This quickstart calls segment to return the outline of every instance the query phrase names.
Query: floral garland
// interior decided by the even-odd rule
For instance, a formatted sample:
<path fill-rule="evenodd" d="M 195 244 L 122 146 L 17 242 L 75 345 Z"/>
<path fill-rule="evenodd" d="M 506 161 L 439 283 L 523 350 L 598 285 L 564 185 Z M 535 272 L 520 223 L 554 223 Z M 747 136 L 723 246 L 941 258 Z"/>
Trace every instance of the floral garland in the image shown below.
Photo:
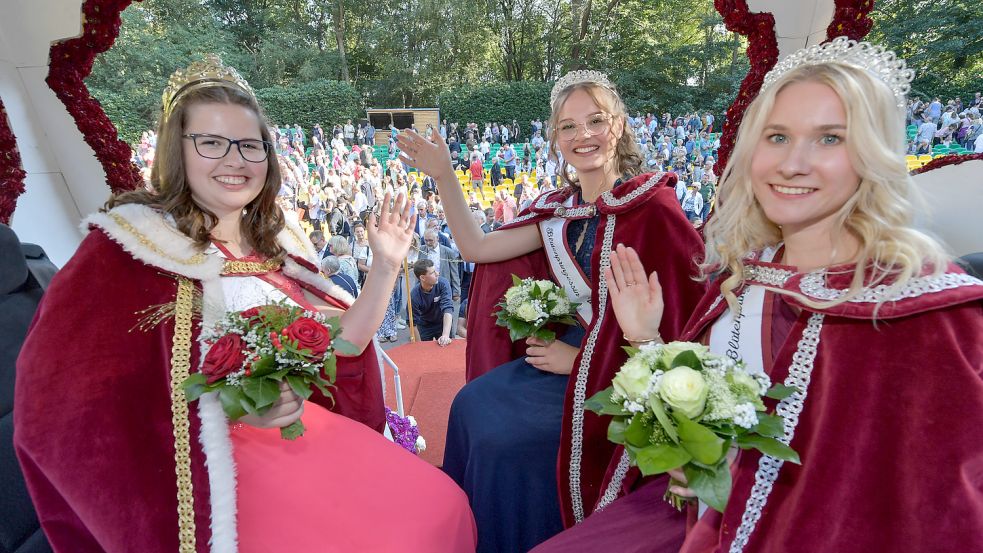
<path fill-rule="evenodd" d="M 845 36 L 853 40 L 860 41 L 868 34 L 872 27 L 873 21 L 869 16 L 874 6 L 874 0 L 836 0 L 834 14 L 831 22 L 827 28 L 826 36 L 828 40 L 841 36 Z"/>
<path fill-rule="evenodd" d="M 386 407 L 386 417 L 389 428 L 392 432 L 395 443 L 412 453 L 418 454 L 426 449 L 426 442 L 420 434 L 419 429 L 415 420 L 412 416 L 403 417 Z"/>
<path fill-rule="evenodd" d="M 65 106 L 75 121 L 78 128 L 105 170 L 107 182 L 114 194 L 134 189 L 143 183 L 139 170 L 131 161 L 132 154 L 129 145 L 119 139 L 116 127 L 106 115 L 99 102 L 91 96 L 84 82 L 91 71 L 94 59 L 112 46 L 118 36 L 121 24 L 121 13 L 133 0 L 86 0 L 82 7 L 83 27 L 81 36 L 52 44 L 50 51 L 50 65 L 46 82 Z"/>
<path fill-rule="evenodd" d="M 749 41 L 747 51 L 751 66 L 750 70 L 742 82 L 736 98 L 727 111 L 718 151 L 717 170 L 718 174 L 722 174 L 734 146 L 738 128 L 749 105 L 759 93 L 766 73 L 778 62 L 778 49 L 774 16 L 769 12 L 751 13 L 745 0 L 714 0 L 715 8 L 721 15 L 728 30 L 747 37 Z"/>
<path fill-rule="evenodd" d="M 9 225 L 16 206 L 17 199 L 25 190 L 24 181 L 26 174 L 22 167 L 16 140 L 9 123 L 3 102 L 0 99 L 0 223 Z"/>
<path fill-rule="evenodd" d="M 968 154 L 960 155 L 955 154 L 942 156 L 934 159 L 921 167 L 916 169 L 911 172 L 912 176 L 943 167 L 951 165 L 957 165 L 965 162 L 977 160 L 983 160 L 983 153 Z"/>

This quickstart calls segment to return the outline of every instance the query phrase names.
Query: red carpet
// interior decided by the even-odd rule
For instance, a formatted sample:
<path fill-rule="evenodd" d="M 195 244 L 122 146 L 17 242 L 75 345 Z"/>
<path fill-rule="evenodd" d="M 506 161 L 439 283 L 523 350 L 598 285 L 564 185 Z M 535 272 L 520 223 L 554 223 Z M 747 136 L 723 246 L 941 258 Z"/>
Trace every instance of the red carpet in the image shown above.
<path fill-rule="evenodd" d="M 420 455 L 423 459 L 437 466 L 442 463 L 446 434 L 448 413 L 453 399 L 465 382 L 465 341 L 459 339 L 444 347 L 440 347 L 433 341 L 403 344 L 386 351 L 399 368 L 403 396 L 404 414 L 415 416 L 421 432 L 427 443 L 427 449 Z M 396 410 L 395 391 L 392 372 L 387 370 L 386 403 L 391 409 Z"/>

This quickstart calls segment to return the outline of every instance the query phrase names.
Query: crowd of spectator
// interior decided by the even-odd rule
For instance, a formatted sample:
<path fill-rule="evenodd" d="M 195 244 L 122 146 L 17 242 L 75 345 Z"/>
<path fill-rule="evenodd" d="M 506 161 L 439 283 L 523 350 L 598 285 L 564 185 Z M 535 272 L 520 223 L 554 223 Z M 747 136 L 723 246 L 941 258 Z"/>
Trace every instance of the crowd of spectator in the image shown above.
<path fill-rule="evenodd" d="M 933 155 L 949 153 L 983 153 L 983 119 L 980 114 L 983 109 L 983 94 L 976 92 L 972 100 L 966 105 L 960 97 L 949 99 L 944 105 L 939 97 L 924 100 L 916 98 L 908 101 L 906 112 L 906 120 L 909 136 L 908 155 Z"/>
<path fill-rule="evenodd" d="M 352 296 L 357 296 L 373 259 L 365 231 L 366 218 L 386 192 L 407 195 L 418 218 L 416 238 L 407 261 L 407 270 L 396 284 L 387 314 L 377 336 L 383 341 L 395 341 L 397 331 L 407 326 L 406 291 L 427 305 L 413 306 L 419 337 L 445 344 L 456 336 L 467 336 L 464 316 L 473 265 L 462 261 L 446 223 L 434 178 L 418 173 L 400 160 L 395 138 L 399 131 L 390 125 L 388 142 L 375 136 L 380 132 L 367 123 L 348 120 L 326 130 L 318 123 L 306 132 L 299 124 L 279 125 L 270 128 L 283 179 L 278 200 L 287 212 L 296 213 L 318 251 L 325 275 Z M 537 119 L 522 127 L 517 121 L 462 124 L 444 121 L 417 131 L 428 137 L 438 132 L 447 143 L 477 224 L 487 233 L 512 220 L 540 194 L 557 188 L 563 159 L 550 154 L 543 121 Z M 673 172 L 677 175 L 676 196 L 684 213 L 697 228 L 704 223 L 713 207 L 718 176 L 715 170 L 721 123 L 709 112 L 678 115 L 639 113 L 628 117 L 628 131 L 634 134 L 650 172 Z M 909 153 L 919 154 L 957 147 L 979 152 L 982 148 L 979 92 L 966 106 L 957 97 L 943 105 L 937 97 L 931 101 L 911 100 L 908 107 Z M 156 135 L 148 130 L 134 148 L 134 161 L 148 174 L 154 160 Z"/>

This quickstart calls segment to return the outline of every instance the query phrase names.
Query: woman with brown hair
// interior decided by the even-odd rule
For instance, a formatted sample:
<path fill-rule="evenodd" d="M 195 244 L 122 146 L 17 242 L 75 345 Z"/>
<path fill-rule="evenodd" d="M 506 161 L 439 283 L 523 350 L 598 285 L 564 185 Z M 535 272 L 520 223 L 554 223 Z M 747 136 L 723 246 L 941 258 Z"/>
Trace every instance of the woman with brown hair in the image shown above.
<path fill-rule="evenodd" d="M 265 119 L 248 83 L 214 57 L 174 74 L 164 95 L 152 192 L 130 192 L 111 199 L 106 210 L 87 219 L 90 232 L 72 259 L 52 281 L 19 357 L 15 446 L 43 527 L 55 551 L 336 551 L 400 550 L 457 552 L 473 549 L 473 522 L 462 494 L 445 476 L 382 437 L 385 420 L 379 367 L 372 341 L 412 234 L 413 219 L 401 197 L 392 208 L 388 196 L 367 234 L 377 259 L 356 302 L 318 273 L 316 252 L 295 221 L 285 217 L 275 202 L 281 180 Z M 219 399 L 211 392 L 189 406 L 179 385 L 201 362 L 200 329 L 215 324 L 224 314 L 281 301 L 341 319 L 343 337 L 360 349 L 357 357 L 339 358 L 333 399 L 316 394 L 304 402 L 287 386 L 265 416 L 245 416 L 230 425 Z M 302 417 L 307 430 L 297 441 L 282 441 L 278 429 Z"/>

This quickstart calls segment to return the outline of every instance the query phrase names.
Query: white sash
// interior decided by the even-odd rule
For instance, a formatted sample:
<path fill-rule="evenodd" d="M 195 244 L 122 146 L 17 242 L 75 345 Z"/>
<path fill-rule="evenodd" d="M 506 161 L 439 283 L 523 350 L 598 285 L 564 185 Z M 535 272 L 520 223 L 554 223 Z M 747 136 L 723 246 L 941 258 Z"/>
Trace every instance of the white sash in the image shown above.
<path fill-rule="evenodd" d="M 592 318 L 591 295 L 591 288 L 584 275 L 566 241 L 566 231 L 565 226 L 568 221 L 560 217 L 551 217 L 541 222 L 539 226 L 551 272 L 555 281 L 563 287 L 572 301 L 580 303 L 578 314 L 585 326 L 590 325 Z M 573 196 L 564 201 L 564 206 L 569 207 L 573 206 Z"/>
<path fill-rule="evenodd" d="M 764 373 L 764 356 L 762 342 L 762 329 L 765 295 L 765 287 L 756 285 L 746 285 L 745 290 L 737 299 L 741 307 L 741 314 L 735 319 L 733 311 L 727 309 L 711 327 L 709 343 L 710 350 L 714 353 L 725 355 L 735 360 L 743 359 L 749 373 Z M 760 261 L 770 262 L 777 250 L 769 248 L 763 251 Z"/>

